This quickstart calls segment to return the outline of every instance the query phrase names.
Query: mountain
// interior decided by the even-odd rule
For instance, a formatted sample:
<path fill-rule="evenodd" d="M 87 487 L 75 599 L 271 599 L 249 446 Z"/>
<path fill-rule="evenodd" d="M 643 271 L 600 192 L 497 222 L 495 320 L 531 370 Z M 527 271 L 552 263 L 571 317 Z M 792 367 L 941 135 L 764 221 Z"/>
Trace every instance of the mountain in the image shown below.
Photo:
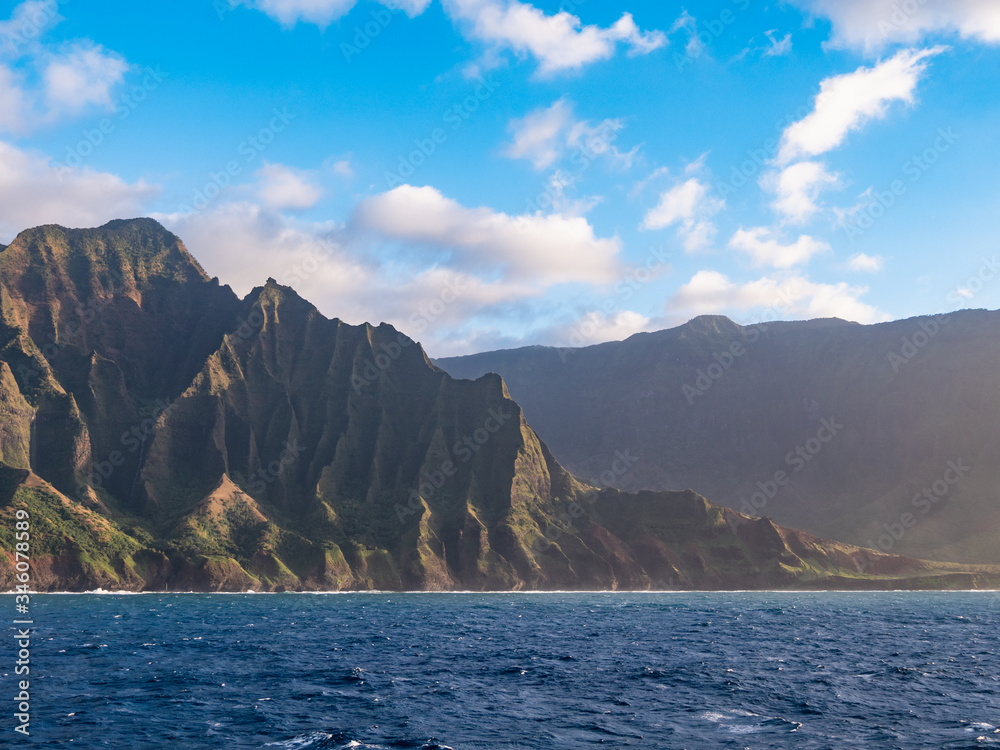
<path fill-rule="evenodd" d="M 829 541 L 713 505 L 695 492 L 624 492 L 583 483 L 564 470 L 530 426 L 498 375 L 458 381 L 431 363 L 419 345 L 390 326 L 352 325 L 325 317 L 292 290 L 269 280 L 242 299 L 206 275 L 177 238 L 152 220 L 132 220 L 84 231 L 45 226 L 20 234 L 0 255 L 0 588 L 16 585 L 17 512 L 29 513 L 32 588 L 43 590 L 127 589 L 131 590 L 592 589 L 815 587 L 978 587 L 1000 582 L 998 568 L 932 563 Z M 628 474 L 636 457 L 624 449 L 610 459 L 608 471 Z"/>
<path fill-rule="evenodd" d="M 1000 312 L 966 311 L 868 326 L 833 319 L 740 326 L 723 317 L 703 316 L 679 327 L 577 350 L 535 347 L 440 360 L 436 363 L 456 377 L 477 377 L 489 371 L 500 374 L 558 460 L 583 480 L 625 489 L 694 490 L 729 507 L 833 539 L 922 558 L 996 564 L 1000 558 Z M 616 453 L 628 449 L 639 459 L 626 474 L 606 472 Z"/>

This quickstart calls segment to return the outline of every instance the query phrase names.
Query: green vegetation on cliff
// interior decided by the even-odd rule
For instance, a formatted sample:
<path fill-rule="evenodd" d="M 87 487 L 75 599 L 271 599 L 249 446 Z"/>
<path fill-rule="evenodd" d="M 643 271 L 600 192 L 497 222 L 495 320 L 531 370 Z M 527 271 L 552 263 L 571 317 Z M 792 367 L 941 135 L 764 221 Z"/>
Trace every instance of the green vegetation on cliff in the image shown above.
<path fill-rule="evenodd" d="M 430 363 L 419 345 L 389 326 L 352 325 L 326 318 L 293 291 L 270 280 L 242 300 L 206 276 L 178 239 L 147 219 L 86 230 L 45 227 L 23 233 L 0 253 L 0 537 L 5 553 L 12 549 L 9 518 L 20 507 L 31 513 L 35 585 L 42 589 L 224 590 L 740 588 L 810 586 L 980 586 L 1000 581 L 992 569 L 931 564 L 834 543 L 725 510 L 690 492 L 631 494 L 589 486 L 566 472 L 531 428 L 499 376 L 457 381 Z M 10 554 L 0 558 L 0 587 L 13 583 Z M 630 459 L 625 454 L 608 465 L 626 472 Z"/>

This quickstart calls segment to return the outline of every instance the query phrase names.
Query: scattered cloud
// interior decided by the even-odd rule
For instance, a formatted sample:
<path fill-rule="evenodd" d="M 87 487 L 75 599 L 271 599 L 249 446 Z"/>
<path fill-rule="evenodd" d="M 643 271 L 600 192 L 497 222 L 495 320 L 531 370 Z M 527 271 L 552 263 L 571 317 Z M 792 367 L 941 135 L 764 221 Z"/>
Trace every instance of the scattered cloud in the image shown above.
<path fill-rule="evenodd" d="M 314 173 L 294 169 L 284 165 L 265 162 L 264 166 L 254 174 L 259 178 L 257 193 L 263 205 L 277 210 L 286 209 L 308 209 L 315 205 L 323 197 L 323 188 L 317 184 Z"/>
<path fill-rule="evenodd" d="M 45 43 L 44 34 L 61 20 L 56 0 L 30 0 L 14 7 L 10 20 L 0 22 L 0 131 L 22 135 L 37 127 L 80 115 L 93 108 L 114 109 L 112 90 L 122 83 L 129 66 L 124 58 L 87 39 L 75 39 L 58 46 Z"/>
<path fill-rule="evenodd" d="M 115 175 L 88 169 L 72 170 L 54 165 L 50 157 L 20 149 L 0 140 L 0 236 L 5 243 L 22 230 L 39 225 L 55 223 L 66 226 L 96 226 L 118 217 L 142 215 L 145 206 L 159 191 L 159 187 L 142 182 L 128 183 Z"/>
<path fill-rule="evenodd" d="M 707 185 L 696 178 L 692 178 L 662 193 L 658 205 L 647 213 L 643 222 L 643 228 L 652 230 L 663 229 L 675 224 L 691 221 L 701 212 L 706 201 L 712 201 L 708 195 L 710 189 Z M 717 210 L 717 202 L 708 206 L 709 211 Z"/>
<path fill-rule="evenodd" d="M 572 106 L 564 99 L 560 99 L 547 108 L 537 110 L 520 119 L 512 120 L 508 129 L 513 133 L 513 142 L 505 149 L 504 154 L 511 158 L 524 158 L 530 160 L 536 169 L 544 169 L 560 158 L 566 146 L 566 134 L 573 123 Z"/>
<path fill-rule="evenodd" d="M 77 115 L 91 106 L 113 109 L 111 90 L 123 81 L 129 66 L 122 57 L 114 53 L 105 52 L 101 46 L 86 42 L 77 42 L 69 49 L 49 59 L 44 70 L 45 100 L 51 116 L 68 115 Z"/>
<path fill-rule="evenodd" d="M 337 160 L 329 160 L 326 165 L 334 174 L 347 179 L 354 178 L 355 173 L 352 165 L 350 153 L 347 157 Z"/>
<path fill-rule="evenodd" d="M 870 67 L 860 67 L 853 72 L 827 78 L 822 81 L 811 112 L 785 129 L 782 135 L 777 156 L 773 163 L 779 168 L 766 171 L 759 182 L 765 190 L 775 196 L 771 205 L 786 224 L 801 225 L 811 220 L 820 210 L 819 197 L 824 190 L 841 186 L 840 178 L 815 158 L 841 146 L 850 133 L 857 131 L 872 121 L 885 118 L 893 102 L 913 104 L 917 85 L 927 68 L 929 59 L 947 49 L 941 46 L 922 50 L 906 49 Z"/>
<path fill-rule="evenodd" d="M 629 193 L 629 198 L 634 198 L 640 195 L 652 183 L 658 179 L 670 175 L 670 170 L 666 167 L 658 167 L 646 177 L 636 182 L 633 186 Z"/>
<path fill-rule="evenodd" d="M 28 97 L 21 85 L 19 77 L 14 71 L 4 65 L 0 65 L 0 132 L 21 133 L 27 129 L 31 108 Z"/>
<path fill-rule="evenodd" d="M 688 34 L 688 41 L 685 47 L 685 53 L 688 58 L 693 59 L 697 59 L 704 51 L 704 45 L 699 37 L 696 18 L 690 15 L 686 8 L 670 27 L 669 34 L 673 34 L 678 31 L 685 30 Z"/>
<path fill-rule="evenodd" d="M 872 51 L 894 43 L 915 44 L 934 33 L 956 34 L 962 38 L 989 44 L 1000 44 L 1000 5 L 994 0 L 913 0 L 907 3 L 896 0 L 791 0 L 795 4 L 811 13 L 830 19 L 833 25 L 833 42 L 835 46 L 857 48 Z"/>
<path fill-rule="evenodd" d="M 613 166 L 627 170 L 632 166 L 639 149 L 638 145 L 624 154 L 614 144 L 625 123 L 620 119 L 606 119 L 596 125 L 574 118 L 572 103 L 563 98 L 546 108 L 540 108 L 519 119 L 513 119 L 507 127 L 514 137 L 502 153 L 510 158 L 529 160 L 536 169 L 545 169 L 571 153 L 585 156 L 589 160 L 602 156 L 608 159 Z"/>
<path fill-rule="evenodd" d="M 489 46 L 493 52 L 509 49 L 522 56 L 530 55 L 539 62 L 538 73 L 543 76 L 578 70 L 593 63 L 611 58 L 620 44 L 626 45 L 629 55 L 647 54 L 667 44 L 666 36 L 660 31 L 641 32 L 630 13 L 624 13 L 618 21 L 608 28 L 582 24 L 580 18 L 566 11 L 550 15 L 530 4 L 516 0 L 443 0 L 446 10 L 468 36 Z"/>
<path fill-rule="evenodd" d="M 725 202 L 710 194 L 711 188 L 698 178 L 693 177 L 662 193 L 658 204 L 647 212 L 641 227 L 647 230 L 658 230 L 677 225 L 686 252 L 696 252 L 710 245 L 716 231 L 710 218 L 724 207 Z"/>
<path fill-rule="evenodd" d="M 552 201 L 552 210 L 564 216 L 584 216 L 605 200 L 600 196 L 584 196 L 577 198 L 572 198 L 567 195 L 567 189 L 575 186 L 579 179 L 560 170 L 556 170 L 549 178 L 547 192 Z"/>
<path fill-rule="evenodd" d="M 852 256 L 848 261 L 848 268 L 853 271 L 874 273 L 878 272 L 883 268 L 884 260 L 881 256 L 873 256 L 862 253 L 859 253 Z"/>
<path fill-rule="evenodd" d="M 785 35 L 781 40 L 776 39 L 775 35 L 778 30 L 769 30 L 766 34 L 770 42 L 770 46 L 765 49 L 762 54 L 766 57 L 773 56 L 783 56 L 789 54 L 792 50 L 792 38 L 790 33 Z"/>
<path fill-rule="evenodd" d="M 357 0 L 238 0 L 237 4 L 242 4 L 261 11 L 285 26 L 293 26 L 299 22 L 311 23 L 323 28 L 347 14 L 356 4 Z"/>
<path fill-rule="evenodd" d="M 831 250 L 827 243 L 803 234 L 792 244 L 783 244 L 773 236 L 772 230 L 764 227 L 757 227 L 748 230 L 741 228 L 735 232 L 729 243 L 729 247 L 748 254 L 756 265 L 767 265 L 782 269 L 808 263 L 814 255 Z"/>
<path fill-rule="evenodd" d="M 608 28 L 583 24 L 580 18 L 564 10 L 551 15 L 529 3 L 518 0 L 441 0 L 445 10 L 466 37 L 487 45 L 483 58 L 467 67 L 467 74 L 475 78 L 485 69 L 501 65 L 503 52 L 510 50 L 522 57 L 533 57 L 538 63 L 538 75 L 545 76 L 579 70 L 591 64 L 613 57 L 621 44 L 629 56 L 646 55 L 666 45 L 667 37 L 661 30 L 641 31 L 631 13 L 625 13 Z M 358 0 L 229 0 L 231 7 L 243 5 L 263 12 L 287 28 L 300 22 L 314 24 L 323 28 L 345 16 L 357 5 Z M 411 17 L 422 15 L 432 0 L 376 0 L 391 9 L 401 10 Z"/>
<path fill-rule="evenodd" d="M 829 173 L 822 163 L 815 161 L 804 161 L 793 164 L 778 172 L 767 172 L 761 179 L 762 187 L 776 196 L 771 207 L 780 214 L 787 223 L 800 225 L 808 222 L 820 209 L 818 202 L 820 193 L 826 188 L 839 186 L 840 182 L 838 175 Z"/>
<path fill-rule="evenodd" d="M 355 6 L 358 0 L 228 0 L 232 6 L 243 5 L 263 12 L 286 27 L 291 27 L 300 22 L 314 24 L 323 29 L 348 14 Z M 409 17 L 414 17 L 423 13 L 432 0 L 377 0 L 383 5 L 391 9 L 404 11 Z"/>
<path fill-rule="evenodd" d="M 410 18 L 415 17 L 423 13 L 431 3 L 431 0 L 380 0 L 378 1 L 390 8 L 398 9 L 404 11 Z"/>
<path fill-rule="evenodd" d="M 907 49 L 870 68 L 862 67 L 853 72 L 822 80 L 812 113 L 788 127 L 783 134 L 777 161 L 784 165 L 795 159 L 813 157 L 827 152 L 841 145 L 850 132 L 858 130 L 869 121 L 885 118 L 890 104 L 899 101 L 912 105 L 916 86 L 927 67 L 927 61 L 947 49 L 941 46 L 923 50 Z"/>
<path fill-rule="evenodd" d="M 560 214 L 511 216 L 488 208 L 466 208 L 433 188 L 405 185 L 363 201 L 356 209 L 351 220 L 352 229 L 373 233 L 384 240 L 404 243 L 411 251 L 430 261 L 446 260 L 452 266 L 470 273 L 500 274 L 506 280 L 543 286 L 573 282 L 596 284 L 612 283 L 620 274 L 621 241 L 617 238 L 599 238 L 585 218 L 564 216 Z"/>
<path fill-rule="evenodd" d="M 667 313 L 679 321 L 703 314 L 727 314 L 752 322 L 776 319 L 792 319 L 836 317 L 861 323 L 883 322 L 889 317 L 859 299 L 868 291 L 867 287 L 851 286 L 845 283 L 830 284 L 816 283 L 803 276 L 795 275 L 779 278 L 765 277 L 742 284 L 736 283 L 715 270 L 703 270 L 695 274 L 667 303 Z"/>
<path fill-rule="evenodd" d="M 37 41 L 42 34 L 63 20 L 59 13 L 59 0 L 28 0 L 15 6 L 9 20 L 0 22 L 0 57 L 5 58 L 16 57 L 24 53 L 26 49 L 37 45 Z"/>

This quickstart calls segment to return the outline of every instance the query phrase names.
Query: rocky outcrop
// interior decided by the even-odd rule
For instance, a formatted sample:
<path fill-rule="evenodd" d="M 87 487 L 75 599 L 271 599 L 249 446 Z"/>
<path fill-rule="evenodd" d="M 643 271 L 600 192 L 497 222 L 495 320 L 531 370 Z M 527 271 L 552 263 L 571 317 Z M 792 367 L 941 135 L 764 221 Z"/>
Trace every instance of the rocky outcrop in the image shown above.
<path fill-rule="evenodd" d="M 22 234 L 0 254 L 0 292 L 4 297 L 0 349 L 0 538 L 4 550 L 14 550 L 14 513 L 30 513 L 34 588 L 44 590 L 441 590 L 743 588 L 829 585 L 886 587 L 946 585 L 953 573 L 983 585 L 996 570 L 945 566 L 866 552 L 725 510 L 690 492 L 631 494 L 581 483 L 558 464 L 497 375 L 458 381 L 430 363 L 419 345 L 389 326 L 352 325 L 325 317 L 293 291 L 270 280 L 242 300 L 206 276 L 177 239 L 147 219 L 83 231 L 47 227 Z M 0 588 L 14 586 L 12 558 L 0 557 Z M 627 467 L 633 456 L 623 452 L 610 470 Z"/>

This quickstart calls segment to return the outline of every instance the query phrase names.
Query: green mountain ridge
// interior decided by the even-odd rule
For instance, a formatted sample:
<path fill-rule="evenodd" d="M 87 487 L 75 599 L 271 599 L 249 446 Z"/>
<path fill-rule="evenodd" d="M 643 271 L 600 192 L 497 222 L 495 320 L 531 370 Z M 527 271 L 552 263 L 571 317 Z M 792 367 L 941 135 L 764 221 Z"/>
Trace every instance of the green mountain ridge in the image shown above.
<path fill-rule="evenodd" d="M 0 588 L 14 588 L 15 513 L 25 509 L 31 518 L 32 587 L 39 590 L 481 590 L 818 587 L 869 588 L 996 586 L 1000 572 L 992 567 L 943 564 L 871 552 L 726 510 L 689 491 L 626 493 L 582 483 L 564 469 L 532 429 L 499 376 L 457 381 L 429 361 L 420 345 L 386 325 L 353 325 L 325 317 L 292 290 L 271 280 L 242 299 L 206 275 L 177 238 L 150 219 L 138 219 L 80 231 L 48 226 L 21 233 L 0 255 Z M 638 467 L 624 445 L 605 468 L 626 476 Z"/>
<path fill-rule="evenodd" d="M 741 326 L 720 316 L 701 316 L 680 327 L 581 349 L 525 348 L 437 361 L 455 377 L 476 377 L 485 372 L 499 373 L 558 459 L 579 477 L 625 489 L 694 490 L 726 506 L 833 539 L 922 558 L 989 564 L 1000 564 L 1000 424 L 995 416 L 1000 413 L 1000 312 L 969 310 L 866 326 L 834 319 Z M 602 476 L 606 463 L 622 446 L 632 446 L 642 460 L 623 477 Z"/>

